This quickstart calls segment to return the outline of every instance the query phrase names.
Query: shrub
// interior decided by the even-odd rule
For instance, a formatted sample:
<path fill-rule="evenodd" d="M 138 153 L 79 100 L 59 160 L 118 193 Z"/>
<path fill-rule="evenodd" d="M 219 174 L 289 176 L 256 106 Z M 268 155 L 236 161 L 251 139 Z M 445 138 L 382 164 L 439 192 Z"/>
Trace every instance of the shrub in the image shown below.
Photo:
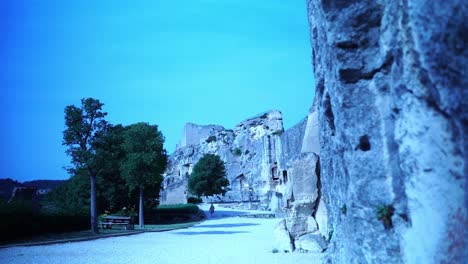
<path fill-rule="evenodd" d="M 89 215 L 80 215 L 40 212 L 34 209 L 31 203 L 19 202 L 3 204 L 0 205 L 0 232 L 2 235 L 0 239 L 1 242 L 11 241 L 18 239 L 30 237 L 46 233 L 65 232 L 85 230 L 90 228 Z"/>
<path fill-rule="evenodd" d="M 162 205 L 155 207 L 152 211 L 152 212 L 162 214 L 195 214 L 198 212 L 199 208 L 195 205 L 191 203 L 187 203 L 189 204 L 184 204 L 166 205 Z"/>
<path fill-rule="evenodd" d="M 394 211 L 394 207 L 391 205 L 381 205 L 376 208 L 377 217 L 383 224 L 385 228 L 385 229 L 389 229 L 393 227 L 392 221 L 391 217 L 392 218 Z"/>
<path fill-rule="evenodd" d="M 113 215 L 118 216 L 122 216 L 131 217 L 132 220 L 135 224 L 137 219 L 137 214 L 134 209 L 130 209 L 130 210 L 125 207 L 124 208 L 120 210 L 113 214 Z"/>
<path fill-rule="evenodd" d="M 232 150 L 232 154 L 236 156 L 241 156 L 242 154 L 242 150 L 238 147 Z"/>
<path fill-rule="evenodd" d="M 204 201 L 200 198 L 196 197 L 190 197 L 187 199 L 187 203 L 196 204 L 201 203 Z"/>
<path fill-rule="evenodd" d="M 278 130 L 274 132 L 273 131 L 272 135 L 278 135 L 279 136 L 283 134 L 283 131 L 282 130 Z"/>

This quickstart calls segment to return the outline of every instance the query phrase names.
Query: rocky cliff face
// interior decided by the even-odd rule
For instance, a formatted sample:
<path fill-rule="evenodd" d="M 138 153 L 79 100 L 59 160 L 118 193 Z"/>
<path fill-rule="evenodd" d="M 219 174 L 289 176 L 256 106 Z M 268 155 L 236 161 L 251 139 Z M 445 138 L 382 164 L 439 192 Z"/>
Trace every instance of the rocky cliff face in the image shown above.
<path fill-rule="evenodd" d="M 215 197 L 218 201 L 229 202 L 239 202 L 247 203 L 250 207 L 252 203 L 265 209 L 269 207 L 271 196 L 270 188 L 272 167 L 275 167 L 277 151 L 279 144 L 280 136 L 283 132 L 282 114 L 278 111 L 270 111 L 244 121 L 237 125 L 233 131 L 219 126 L 200 126 L 192 124 L 187 124 L 184 130 L 183 138 L 174 153 L 170 156 L 168 168 L 166 172 L 161 200 L 162 203 L 184 203 L 189 195 L 187 188 L 188 177 L 194 166 L 205 153 L 216 154 L 225 162 L 227 177 L 230 182 L 230 189 L 224 197 Z"/>
<path fill-rule="evenodd" d="M 168 168 L 165 175 L 164 188 L 161 194 L 161 204 L 185 203 L 189 195 L 187 187 L 189 175 L 197 162 L 206 153 L 217 154 L 225 161 L 227 177 L 230 183 L 230 190 L 224 196 L 213 198 L 219 202 L 234 202 L 235 206 L 260 209 L 276 212 L 277 216 L 285 216 L 274 232 L 278 241 L 277 250 L 290 252 L 295 250 L 321 252 L 327 247 L 326 238 L 328 234 L 327 210 L 320 198 L 320 164 L 318 154 L 320 150 L 318 131 L 318 116 L 316 111 L 312 111 L 307 117 L 290 129 L 283 131 L 282 114 L 278 111 L 271 111 L 243 121 L 232 131 L 219 126 L 201 126 L 190 124 L 185 125 L 183 137 L 175 152 L 170 156 Z"/>
<path fill-rule="evenodd" d="M 467 144 L 465 138 L 468 121 L 467 102 L 467 75 L 468 52 L 466 48 L 468 29 L 466 18 L 468 2 L 460 0 L 436 1 L 410 0 L 373 1 L 337 0 L 308 0 L 308 10 L 313 48 L 313 61 L 316 83 L 316 99 L 320 131 L 321 202 L 325 202 L 328 217 L 326 222 L 331 238 L 327 253 L 329 263 L 461 263 L 467 260 L 467 181 L 466 154 Z"/>

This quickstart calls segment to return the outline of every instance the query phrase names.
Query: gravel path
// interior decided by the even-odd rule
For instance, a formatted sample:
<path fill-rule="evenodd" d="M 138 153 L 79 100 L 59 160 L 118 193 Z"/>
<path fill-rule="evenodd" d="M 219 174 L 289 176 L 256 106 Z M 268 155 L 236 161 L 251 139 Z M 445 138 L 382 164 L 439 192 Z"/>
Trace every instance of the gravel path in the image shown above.
<path fill-rule="evenodd" d="M 264 263 L 273 264 L 293 263 L 297 264 L 308 263 L 320 263 L 320 255 L 295 253 L 272 253 L 273 245 L 273 228 L 278 219 L 264 219 L 235 217 L 250 212 L 230 210 L 218 207 L 215 216 L 200 224 L 190 228 L 158 233 L 146 233 L 124 237 L 106 238 L 83 242 L 78 242 L 45 246 L 19 247 L 0 249 L 0 263 L 23 263 L 27 264 L 36 263 L 58 264 L 79 263 L 123 263 L 142 264 L 146 263 L 165 264 L 208 264 L 239 263 L 246 264 L 251 263 L 260 264 Z M 208 208 L 204 205 L 203 210 Z"/>

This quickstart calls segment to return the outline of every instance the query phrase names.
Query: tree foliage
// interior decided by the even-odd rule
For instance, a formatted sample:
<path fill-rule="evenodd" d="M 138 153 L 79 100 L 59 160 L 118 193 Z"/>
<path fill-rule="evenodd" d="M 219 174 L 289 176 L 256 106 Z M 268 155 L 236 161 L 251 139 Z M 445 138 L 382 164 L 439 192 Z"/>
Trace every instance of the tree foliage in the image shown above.
<path fill-rule="evenodd" d="M 122 175 L 131 190 L 138 189 L 150 189 L 158 193 L 163 179 L 162 174 L 164 173 L 167 163 L 167 157 L 165 149 L 163 147 L 164 137 L 156 125 L 150 125 L 146 123 L 137 123 L 127 127 L 124 133 L 122 148 L 125 152 L 125 157 L 120 167 Z"/>
<path fill-rule="evenodd" d="M 190 193 L 197 195 L 198 197 L 203 196 L 211 196 L 220 194 L 224 195 L 227 190 L 227 186 L 229 185 L 229 181 L 226 177 L 225 165 L 218 155 L 210 154 L 205 154 L 197 163 L 194 167 L 189 179 L 188 185 Z"/>
<path fill-rule="evenodd" d="M 152 126 L 146 123 L 138 123 L 125 127 L 121 125 L 113 125 L 105 121 L 106 114 L 102 110 L 103 103 L 91 98 L 81 100 L 81 108 L 72 105 L 65 108 L 65 122 L 66 128 L 63 134 L 63 144 L 68 147 L 66 153 L 71 157 L 72 165 L 67 169 L 72 177 L 61 186 L 49 194 L 46 199 L 47 206 L 57 211 L 66 213 L 73 212 L 79 213 L 84 215 L 87 210 L 91 212 L 91 224 L 93 233 L 97 233 L 97 213 L 106 211 L 117 212 L 125 207 L 131 210 L 136 207 L 139 197 L 141 208 L 143 204 L 143 190 L 148 193 L 153 193 L 150 206 L 154 206 L 161 187 L 163 173 L 166 167 L 167 161 L 166 151 L 163 147 L 164 137 L 156 125 Z"/>
<path fill-rule="evenodd" d="M 103 103 L 96 99 L 91 98 L 81 99 L 81 107 L 79 108 L 73 105 L 70 105 L 65 108 L 65 124 L 66 128 L 63 134 L 63 143 L 61 144 L 68 146 L 66 153 L 71 157 L 73 166 L 71 169 L 79 169 L 84 168 L 91 171 L 92 174 L 97 174 L 93 158 L 94 158 L 95 151 L 92 146 L 97 134 L 101 133 L 106 127 L 108 123 L 103 118 L 108 114 L 102 111 Z"/>
<path fill-rule="evenodd" d="M 144 191 L 150 191 L 157 195 L 160 190 L 161 184 L 163 180 L 162 174 L 164 173 L 167 163 L 167 157 L 165 149 L 163 147 L 164 137 L 156 125 L 152 126 L 146 123 L 136 123 L 126 128 L 122 145 L 122 148 L 125 152 L 125 157 L 120 167 L 122 175 L 131 191 L 135 190 L 139 190 L 139 220 L 140 228 L 144 228 L 144 209 Z"/>
<path fill-rule="evenodd" d="M 87 173 L 90 178 L 90 201 L 91 229 L 93 233 L 98 233 L 96 199 L 96 176 L 100 173 L 101 169 L 100 164 L 96 158 L 96 149 L 92 146 L 98 135 L 106 129 L 107 123 L 104 118 L 108 114 L 102 111 L 103 104 L 98 99 L 88 98 L 81 100 L 81 107 L 79 108 L 71 104 L 65 108 L 65 124 L 66 128 L 63 134 L 63 145 L 69 146 L 66 152 L 70 157 L 73 166 L 69 168 L 69 172 L 73 174 L 83 173 Z"/>

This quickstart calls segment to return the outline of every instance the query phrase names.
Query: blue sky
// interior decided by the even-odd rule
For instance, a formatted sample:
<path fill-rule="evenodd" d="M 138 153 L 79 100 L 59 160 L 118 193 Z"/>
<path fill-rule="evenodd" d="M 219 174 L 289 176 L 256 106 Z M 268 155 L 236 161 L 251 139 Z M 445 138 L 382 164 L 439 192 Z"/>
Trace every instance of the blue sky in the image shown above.
<path fill-rule="evenodd" d="M 305 0 L 238 0 L 122 1 L 0 0 L 0 82 L 2 93 L 0 104 L 2 127 L 0 131 L 1 141 L 0 178 L 12 178 L 22 181 L 34 179 L 65 179 L 69 177 L 62 168 L 70 163 L 61 144 L 64 127 L 64 107 L 71 104 L 80 105 L 80 98 L 93 97 L 102 101 L 110 122 L 128 124 L 142 121 L 159 125 L 166 138 L 166 148 L 172 152 L 181 135 L 185 123 L 218 124 L 231 128 L 244 119 L 270 109 L 282 109 L 286 128 L 290 127 L 307 115 L 314 95 L 310 45 Z"/>

